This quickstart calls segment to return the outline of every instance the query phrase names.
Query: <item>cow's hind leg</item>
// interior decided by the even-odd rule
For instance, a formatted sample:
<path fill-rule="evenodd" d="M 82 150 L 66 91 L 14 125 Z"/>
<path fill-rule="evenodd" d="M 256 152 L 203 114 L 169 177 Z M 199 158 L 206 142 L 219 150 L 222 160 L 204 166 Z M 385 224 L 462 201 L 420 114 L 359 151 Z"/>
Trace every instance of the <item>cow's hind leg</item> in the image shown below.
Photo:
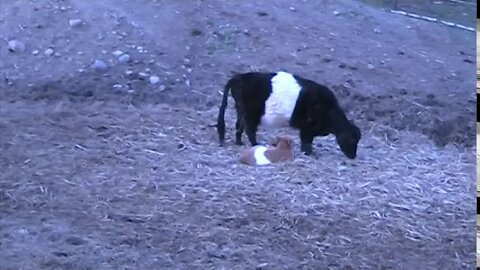
<path fill-rule="evenodd" d="M 236 142 L 234 142 L 238 145 L 243 145 L 242 138 L 243 133 L 245 128 L 244 123 L 243 117 L 241 116 L 237 116 L 237 120 L 235 125 L 236 129 L 235 135 L 236 137 Z"/>
<path fill-rule="evenodd" d="M 257 126 L 254 122 L 250 121 L 246 121 L 245 126 L 245 131 L 252 147 L 258 144 L 256 138 Z"/>
<path fill-rule="evenodd" d="M 236 130 L 235 133 L 236 141 L 234 142 L 238 145 L 243 145 L 242 138 L 243 133 L 245 129 L 245 122 L 244 118 L 245 116 L 243 107 L 241 103 L 242 102 L 236 102 L 235 107 L 237 115 L 237 119 L 235 125 Z"/>

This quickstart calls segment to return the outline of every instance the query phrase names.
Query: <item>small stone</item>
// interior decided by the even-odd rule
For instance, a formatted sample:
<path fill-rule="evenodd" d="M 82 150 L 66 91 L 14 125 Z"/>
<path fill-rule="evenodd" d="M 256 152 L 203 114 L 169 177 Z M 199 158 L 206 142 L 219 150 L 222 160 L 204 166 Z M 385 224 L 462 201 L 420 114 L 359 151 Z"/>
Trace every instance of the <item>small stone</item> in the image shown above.
<path fill-rule="evenodd" d="M 39 51 L 37 50 L 33 50 L 32 53 L 34 55 L 38 55 L 39 53 Z"/>
<path fill-rule="evenodd" d="M 118 62 L 123 63 L 129 62 L 131 58 L 130 57 L 128 54 L 123 54 L 118 57 Z"/>
<path fill-rule="evenodd" d="M 71 236 L 73 237 L 70 237 L 66 239 L 65 240 L 66 243 L 76 246 L 83 245 L 87 243 L 87 241 L 81 238 L 76 236 Z"/>
<path fill-rule="evenodd" d="M 375 28 L 374 31 L 376 33 L 381 33 L 383 32 L 379 29 Z"/>
<path fill-rule="evenodd" d="M 26 49 L 26 47 L 24 43 L 20 41 L 16 40 L 10 40 L 8 43 L 9 50 L 13 52 L 17 52 L 21 53 L 25 51 Z"/>
<path fill-rule="evenodd" d="M 162 84 L 161 86 L 160 84 L 159 90 L 163 92 L 164 91 L 166 90 L 166 86 Z"/>
<path fill-rule="evenodd" d="M 268 263 L 261 263 L 257 265 L 256 268 L 256 269 L 260 270 L 263 269 L 268 266 Z"/>
<path fill-rule="evenodd" d="M 145 78 L 149 75 L 148 74 L 144 72 L 140 72 L 138 73 L 139 77 L 144 78 Z"/>
<path fill-rule="evenodd" d="M 291 6 L 290 8 L 289 6 L 289 10 L 292 11 L 296 11 L 296 8 Z"/>
<path fill-rule="evenodd" d="M 113 55 L 117 57 L 118 57 L 124 54 L 125 53 L 120 50 L 117 50 L 113 52 Z"/>
<path fill-rule="evenodd" d="M 190 81 L 188 78 L 185 82 L 185 83 L 189 88 L 191 85 Z"/>
<path fill-rule="evenodd" d="M 161 79 L 157 76 L 150 76 L 149 80 L 150 84 L 157 84 L 160 80 Z"/>
<path fill-rule="evenodd" d="M 134 94 L 135 92 L 135 90 L 131 89 L 126 92 L 129 94 Z"/>
<path fill-rule="evenodd" d="M 107 64 L 104 61 L 96 59 L 93 64 L 93 67 L 95 71 L 100 72 L 105 72 L 108 68 Z"/>
<path fill-rule="evenodd" d="M 367 67 L 369 70 L 373 70 L 375 68 L 374 65 L 370 64 L 368 64 Z"/>
<path fill-rule="evenodd" d="M 121 89 L 122 87 L 122 85 L 120 84 L 114 84 L 113 87 L 115 89 Z"/>
<path fill-rule="evenodd" d="M 70 26 L 75 27 L 80 25 L 84 22 L 80 19 L 70 19 L 69 22 Z"/>
<path fill-rule="evenodd" d="M 65 11 L 68 9 L 64 6 L 61 6 L 60 9 L 61 11 Z"/>
<path fill-rule="evenodd" d="M 341 13 L 340 12 L 335 10 L 334 12 L 333 10 L 333 14 L 336 16 L 337 16 Z"/>
<path fill-rule="evenodd" d="M 45 55 L 50 56 L 54 54 L 54 53 L 53 49 L 49 48 L 45 50 L 44 53 Z"/>

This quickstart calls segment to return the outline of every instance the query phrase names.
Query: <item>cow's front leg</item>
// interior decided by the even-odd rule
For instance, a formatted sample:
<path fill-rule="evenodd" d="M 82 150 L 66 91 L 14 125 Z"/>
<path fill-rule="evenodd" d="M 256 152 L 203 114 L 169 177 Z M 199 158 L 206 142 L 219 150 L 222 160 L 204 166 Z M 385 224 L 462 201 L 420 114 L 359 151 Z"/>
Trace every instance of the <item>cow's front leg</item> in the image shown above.
<path fill-rule="evenodd" d="M 305 153 L 307 155 L 311 155 L 313 152 L 312 145 L 314 137 L 310 132 L 303 130 L 301 130 L 300 133 L 301 147 L 301 151 Z"/>

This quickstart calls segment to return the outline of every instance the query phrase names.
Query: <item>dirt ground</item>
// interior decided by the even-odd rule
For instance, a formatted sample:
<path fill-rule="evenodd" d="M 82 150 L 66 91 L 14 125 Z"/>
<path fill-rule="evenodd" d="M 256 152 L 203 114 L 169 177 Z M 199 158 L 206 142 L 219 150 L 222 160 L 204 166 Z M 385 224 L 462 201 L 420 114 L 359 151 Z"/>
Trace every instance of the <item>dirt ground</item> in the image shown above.
<path fill-rule="evenodd" d="M 15 269 L 472 269 L 475 264 L 475 206 L 475 33 L 389 13 L 358 1 L 213 1 L 41 0 L 0 2 L 0 270 Z M 239 147 L 233 144 L 234 110 L 227 110 L 227 145 L 220 149 L 214 127 L 222 88 L 228 77 L 235 72 L 287 70 L 330 86 L 363 134 L 357 159 L 349 160 L 342 155 L 332 137 L 315 140 L 314 157 L 304 157 L 297 148 L 295 161 L 255 169 L 238 164 Z M 14 38 L 26 46 L 10 52 L 7 42 Z M 131 56 L 128 62 L 120 62 L 114 54 L 118 49 Z M 267 143 L 275 134 L 259 131 L 259 141 Z M 96 58 L 109 66 L 105 71 L 91 67 Z M 296 132 L 288 129 L 279 132 L 293 135 L 299 145 Z M 150 76 L 158 76 L 159 83 L 150 83 Z"/>

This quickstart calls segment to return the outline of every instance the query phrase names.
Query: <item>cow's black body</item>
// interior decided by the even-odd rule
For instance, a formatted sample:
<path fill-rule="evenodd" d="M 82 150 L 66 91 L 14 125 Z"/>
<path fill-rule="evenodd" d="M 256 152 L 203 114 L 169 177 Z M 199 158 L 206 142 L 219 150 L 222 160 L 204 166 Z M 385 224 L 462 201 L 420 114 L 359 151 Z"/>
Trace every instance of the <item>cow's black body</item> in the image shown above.
<path fill-rule="evenodd" d="M 301 89 L 296 102 L 295 107 L 288 121 L 288 125 L 300 131 L 301 149 L 307 155 L 312 153 L 312 144 L 315 137 L 320 136 L 335 135 L 338 144 L 345 155 L 353 160 L 356 156 L 358 143 L 361 137 L 361 132 L 357 126 L 348 120 L 332 91 L 325 86 L 299 76 L 293 75 Z M 277 73 L 271 73 L 250 72 L 233 76 L 227 83 L 224 88 L 223 100 L 219 112 L 217 124 L 220 145 L 224 144 L 225 130 L 224 116 L 230 90 L 234 99 L 237 114 L 236 129 L 236 144 L 242 145 L 241 137 L 245 130 L 251 145 L 257 145 L 256 132 L 262 117 L 265 113 L 265 104 L 272 92 L 271 80 Z"/>

